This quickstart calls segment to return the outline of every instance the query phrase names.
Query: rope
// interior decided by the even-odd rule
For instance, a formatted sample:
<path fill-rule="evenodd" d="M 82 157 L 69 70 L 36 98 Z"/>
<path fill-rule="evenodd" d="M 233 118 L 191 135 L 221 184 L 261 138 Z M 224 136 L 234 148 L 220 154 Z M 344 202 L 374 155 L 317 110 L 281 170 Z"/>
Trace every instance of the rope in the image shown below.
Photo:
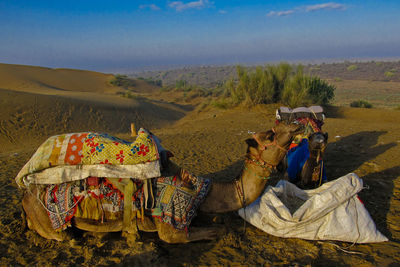
<path fill-rule="evenodd" d="M 338 245 L 331 242 L 324 242 L 318 241 L 319 244 L 327 244 L 331 245 L 344 252 L 350 254 L 366 255 L 368 254 L 366 254 L 361 252 L 351 251 L 347 250 L 343 248 Z"/>
<path fill-rule="evenodd" d="M 321 186 L 323 174 L 323 164 L 324 166 L 323 160 L 321 161 L 320 174 L 319 185 L 317 186 Z"/>
<path fill-rule="evenodd" d="M 330 244 L 336 247 L 340 250 L 346 253 L 353 254 L 366 255 L 365 253 L 350 251 L 346 250 L 354 246 L 357 242 L 361 236 L 359 229 L 358 218 L 358 210 L 356 209 L 355 208 L 356 212 L 356 221 L 358 236 L 356 240 L 350 245 L 343 248 L 336 244 L 330 242 L 326 242 L 328 244 Z M 353 200 L 355 205 L 356 205 L 356 201 L 354 197 L 354 195 L 351 199 Z M 320 242 L 320 241 L 317 243 L 321 243 L 323 244 L 324 242 Z"/>
<path fill-rule="evenodd" d="M 243 182 L 243 179 L 241 179 L 242 191 L 243 195 L 242 193 L 243 198 L 244 214 L 244 227 L 243 234 L 247 233 L 246 232 L 246 202 Z"/>
<path fill-rule="evenodd" d="M 64 212 L 54 212 L 48 209 L 44 203 L 41 200 L 39 196 L 39 190 L 35 196 L 30 190 L 28 186 L 27 192 L 34 196 L 37 200 L 43 207 L 46 211 L 52 214 L 57 215 L 68 213 L 70 211 L 75 208 L 76 205 L 81 201 L 84 196 L 83 194 L 78 200 L 71 208 Z M 86 184 L 83 192 L 86 193 Z"/>
<path fill-rule="evenodd" d="M 318 119 L 316 113 L 311 109 L 309 109 L 312 113 L 314 116 L 317 121 Z"/>

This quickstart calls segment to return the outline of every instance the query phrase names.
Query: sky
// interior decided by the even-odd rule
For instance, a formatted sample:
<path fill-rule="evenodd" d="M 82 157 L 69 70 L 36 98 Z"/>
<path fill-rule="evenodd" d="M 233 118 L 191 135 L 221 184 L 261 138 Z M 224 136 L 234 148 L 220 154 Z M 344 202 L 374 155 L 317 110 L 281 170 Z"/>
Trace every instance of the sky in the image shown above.
<path fill-rule="evenodd" d="M 58 68 L 73 68 L 109 72 L 126 72 L 143 69 L 195 65 L 260 64 L 283 61 L 294 62 L 328 61 L 337 60 L 400 58 L 400 0 L 388 0 L 310 1 L 190 0 L 175 1 L 163 0 L 116 0 L 112 1 L 104 0 L 0 0 L 0 63 L 34 65 Z"/>

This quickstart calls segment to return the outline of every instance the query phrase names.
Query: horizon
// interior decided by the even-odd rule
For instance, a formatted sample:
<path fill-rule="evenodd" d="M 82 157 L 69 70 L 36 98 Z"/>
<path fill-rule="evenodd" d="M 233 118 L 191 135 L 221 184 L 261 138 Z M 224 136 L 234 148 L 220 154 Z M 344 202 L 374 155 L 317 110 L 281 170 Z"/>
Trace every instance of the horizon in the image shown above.
<path fill-rule="evenodd" d="M 105 1 L 94 1 L 90 0 L 78 5 L 70 2 L 34 1 L 8 1 L 0 2 L 0 31 L 2 38 L 0 45 L 0 63 L 41 66 L 55 68 L 69 68 L 108 72 L 128 72 L 204 65 L 211 66 L 242 64 L 252 65 L 281 62 L 339 62 L 347 60 L 367 61 L 372 60 L 388 60 L 400 58 L 400 21 L 397 14 L 400 9 L 400 3 L 396 1 L 386 1 L 380 4 L 373 1 L 289 1 L 265 3 L 261 1 L 214 1 L 203 0 L 185 1 Z"/>

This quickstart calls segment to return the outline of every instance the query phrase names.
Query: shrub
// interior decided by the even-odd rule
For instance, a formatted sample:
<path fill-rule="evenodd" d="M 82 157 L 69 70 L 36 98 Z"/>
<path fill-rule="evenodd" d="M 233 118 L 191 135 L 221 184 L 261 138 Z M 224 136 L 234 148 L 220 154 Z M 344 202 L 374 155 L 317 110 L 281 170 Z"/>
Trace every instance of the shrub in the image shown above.
<path fill-rule="evenodd" d="M 176 89 L 180 90 L 184 90 L 184 92 L 187 87 L 187 85 L 188 85 L 186 80 L 184 80 L 180 79 L 182 80 L 177 80 L 176 83 Z"/>
<path fill-rule="evenodd" d="M 308 93 L 312 101 L 312 103 L 322 105 L 326 105 L 330 103 L 330 102 L 334 97 L 335 86 L 329 84 L 325 81 L 317 77 L 312 77 L 308 79 L 308 85 L 307 85 L 309 89 Z"/>
<path fill-rule="evenodd" d="M 372 104 L 366 101 L 362 100 L 356 100 L 358 101 L 354 101 L 350 103 L 351 108 L 352 107 L 363 108 L 372 108 Z"/>
<path fill-rule="evenodd" d="M 158 79 L 157 80 L 153 80 L 153 78 L 151 77 L 147 78 L 139 77 L 136 79 L 146 81 L 147 83 L 157 86 L 162 87 L 162 80 Z"/>
<path fill-rule="evenodd" d="M 127 77 L 126 75 L 116 74 L 112 80 L 110 80 L 110 84 L 121 87 L 126 88 L 124 89 L 132 88 L 135 86 L 135 82 L 134 80 Z"/>
<path fill-rule="evenodd" d="M 232 105 L 236 105 L 243 104 L 249 106 L 260 104 L 264 104 L 281 102 L 292 107 L 314 103 L 317 104 L 328 104 L 334 96 L 335 87 L 316 77 L 312 77 L 304 75 L 302 65 L 298 66 L 294 73 L 292 67 L 286 63 L 282 63 L 276 66 L 257 67 L 254 72 L 249 73 L 243 66 L 237 66 L 237 80 L 231 79 L 225 82 L 222 97 L 229 98 Z"/>
<path fill-rule="evenodd" d="M 303 74 L 303 66 L 298 66 L 296 73 L 285 82 L 285 85 L 282 93 L 282 97 L 281 101 L 285 104 L 291 107 L 294 107 L 303 105 L 307 105 L 311 102 L 309 96 L 308 78 Z"/>
<path fill-rule="evenodd" d="M 383 74 L 388 78 L 390 78 L 394 76 L 396 74 L 392 71 L 387 71 Z"/>
<path fill-rule="evenodd" d="M 235 105 L 227 99 L 225 98 L 226 99 L 222 99 L 216 100 L 211 102 L 211 105 L 217 108 L 222 109 L 227 109 Z"/>
<path fill-rule="evenodd" d="M 357 69 L 358 68 L 357 65 L 351 65 L 347 67 L 348 72 L 349 71 L 353 71 Z"/>

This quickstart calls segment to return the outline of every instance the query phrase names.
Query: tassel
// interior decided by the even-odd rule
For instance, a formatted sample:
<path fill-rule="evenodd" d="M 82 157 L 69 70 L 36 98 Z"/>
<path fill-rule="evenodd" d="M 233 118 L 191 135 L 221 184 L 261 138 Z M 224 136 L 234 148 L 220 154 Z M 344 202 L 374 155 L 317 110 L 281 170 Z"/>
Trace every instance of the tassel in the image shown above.
<path fill-rule="evenodd" d="M 144 215 L 145 217 L 144 212 L 144 208 L 142 204 L 141 209 L 141 219 L 143 224 L 144 222 Z"/>

